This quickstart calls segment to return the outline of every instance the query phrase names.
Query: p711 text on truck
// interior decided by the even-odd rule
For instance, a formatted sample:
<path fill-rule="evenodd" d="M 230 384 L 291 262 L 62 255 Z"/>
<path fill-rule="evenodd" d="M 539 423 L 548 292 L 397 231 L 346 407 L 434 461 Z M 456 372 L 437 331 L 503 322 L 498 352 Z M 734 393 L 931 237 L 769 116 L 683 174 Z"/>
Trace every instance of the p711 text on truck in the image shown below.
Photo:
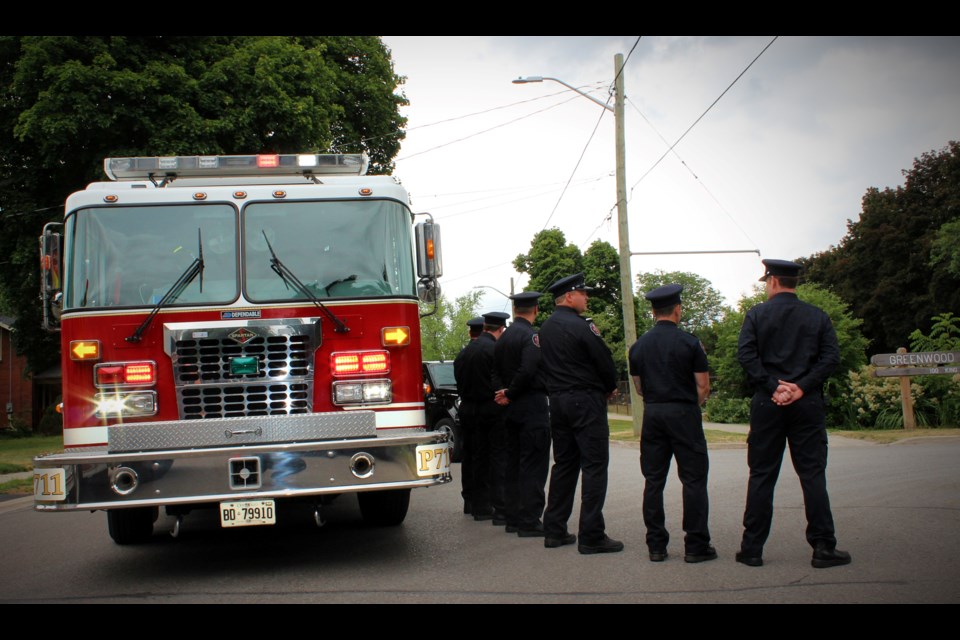
<path fill-rule="evenodd" d="M 223 527 L 275 524 L 280 501 L 311 502 L 319 524 L 322 506 L 338 495 L 355 492 L 365 521 L 380 525 L 400 524 L 406 516 L 411 489 L 450 482 L 450 448 L 443 433 L 425 431 L 418 300 L 436 300 L 441 269 L 439 230 L 430 217 L 415 225 L 406 190 L 391 176 L 366 176 L 367 158 L 361 154 L 108 158 L 103 165 L 111 181 L 92 184 L 67 198 L 63 223 L 47 225 L 40 239 L 44 324 L 62 335 L 64 453 L 34 459 L 34 502 L 39 511 L 106 510 L 110 536 L 121 545 L 149 540 L 161 506 L 175 519 L 174 533 L 191 510 L 216 507 Z"/>

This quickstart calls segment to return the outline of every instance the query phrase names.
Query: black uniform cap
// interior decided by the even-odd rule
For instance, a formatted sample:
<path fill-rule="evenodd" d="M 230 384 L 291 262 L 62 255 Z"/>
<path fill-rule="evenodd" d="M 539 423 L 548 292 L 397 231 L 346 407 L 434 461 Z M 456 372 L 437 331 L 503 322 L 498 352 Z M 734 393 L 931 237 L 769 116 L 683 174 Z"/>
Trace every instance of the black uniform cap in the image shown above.
<path fill-rule="evenodd" d="M 505 326 L 506 320 L 511 316 L 504 312 L 491 312 L 483 315 L 483 321 L 485 325 L 500 326 Z"/>
<path fill-rule="evenodd" d="M 775 259 L 763 259 L 762 263 L 765 267 L 765 274 L 758 280 L 763 282 L 770 276 L 798 277 L 801 269 L 800 265 L 790 261 Z"/>
<path fill-rule="evenodd" d="M 683 285 L 677 284 L 669 284 L 657 288 L 646 293 L 645 298 L 651 302 L 653 308 L 661 308 L 670 306 L 681 303 L 681 297 L 680 295 L 683 290 Z"/>
<path fill-rule="evenodd" d="M 537 305 L 539 299 L 543 294 L 537 291 L 528 291 L 526 292 L 518 293 L 509 297 L 513 301 L 515 306 L 519 308 L 529 308 Z"/>
<path fill-rule="evenodd" d="M 548 291 L 556 298 L 567 292 L 576 290 L 593 291 L 593 288 L 585 285 L 583 271 L 575 274 L 559 279 L 548 287 Z"/>
<path fill-rule="evenodd" d="M 467 326 L 471 328 L 479 328 L 483 326 L 484 321 L 483 317 L 478 316 L 470 319 L 466 323 Z"/>

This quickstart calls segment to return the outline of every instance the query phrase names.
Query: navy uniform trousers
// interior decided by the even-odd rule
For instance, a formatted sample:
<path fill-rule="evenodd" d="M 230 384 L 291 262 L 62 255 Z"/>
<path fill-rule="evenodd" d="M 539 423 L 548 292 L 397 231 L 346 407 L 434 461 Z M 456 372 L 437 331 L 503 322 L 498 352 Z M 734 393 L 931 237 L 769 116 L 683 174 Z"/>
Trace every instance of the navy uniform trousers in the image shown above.
<path fill-rule="evenodd" d="M 807 522 L 806 539 L 814 549 L 818 543 L 825 543 L 829 549 L 836 546 L 835 532 L 826 483 L 827 447 L 827 435 L 825 427 L 825 411 L 821 394 L 815 393 L 807 394 L 797 402 L 783 407 L 776 405 L 765 392 L 754 394 L 751 405 L 751 425 L 748 441 L 748 463 L 750 471 L 741 550 L 747 555 L 759 557 L 769 535 L 772 521 L 774 492 L 782 462 L 785 445 L 789 444 L 792 462 L 800 480 Z"/>
<path fill-rule="evenodd" d="M 694 554 L 704 553 L 711 542 L 708 527 L 709 507 L 707 485 L 709 462 L 699 406 L 690 403 L 669 402 L 645 404 L 641 440 L 641 470 L 645 479 L 643 515 L 647 531 L 646 541 L 650 551 L 666 551 L 670 536 L 665 527 L 663 496 L 672 456 L 676 457 L 679 477 L 682 484 L 683 520 L 686 553 Z"/>
<path fill-rule="evenodd" d="M 567 534 L 566 524 L 572 512 L 578 478 L 582 471 L 581 502 L 579 533 L 581 542 L 588 543 L 604 539 L 605 525 L 602 512 L 608 483 L 609 439 L 606 399 L 602 392 L 593 390 L 579 390 L 550 394 L 550 417 L 554 458 L 554 464 L 550 476 L 549 503 L 543 519 L 546 537 L 561 538 Z"/>

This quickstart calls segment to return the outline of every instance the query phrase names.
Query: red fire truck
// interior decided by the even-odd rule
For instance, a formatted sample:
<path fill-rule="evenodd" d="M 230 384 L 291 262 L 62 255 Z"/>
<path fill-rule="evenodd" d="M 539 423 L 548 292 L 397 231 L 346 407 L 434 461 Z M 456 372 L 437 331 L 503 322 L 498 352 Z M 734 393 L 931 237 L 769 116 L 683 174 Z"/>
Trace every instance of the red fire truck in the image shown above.
<path fill-rule="evenodd" d="M 322 506 L 339 494 L 356 493 L 364 520 L 379 525 L 399 524 L 406 516 L 411 489 L 450 482 L 450 450 L 444 434 L 425 431 L 418 300 L 436 299 L 441 268 L 439 230 L 430 217 L 415 225 L 406 190 L 391 176 L 366 176 L 367 158 L 360 154 L 109 158 L 103 164 L 110 181 L 94 183 L 67 198 L 63 224 L 47 225 L 40 240 L 44 323 L 62 335 L 64 453 L 34 459 L 34 502 L 39 511 L 106 510 L 110 535 L 119 545 L 150 540 L 161 506 L 175 519 L 175 536 L 185 515 L 202 507 L 217 507 L 223 527 L 275 524 L 279 501 L 309 501 L 322 525 Z"/>

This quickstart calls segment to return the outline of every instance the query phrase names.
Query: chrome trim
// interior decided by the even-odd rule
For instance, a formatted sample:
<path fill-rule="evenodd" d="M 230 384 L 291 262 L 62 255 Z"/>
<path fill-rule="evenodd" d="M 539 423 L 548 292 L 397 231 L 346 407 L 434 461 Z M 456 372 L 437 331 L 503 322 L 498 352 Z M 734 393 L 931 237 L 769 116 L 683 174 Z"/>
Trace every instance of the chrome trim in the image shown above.
<path fill-rule="evenodd" d="M 164 350 L 171 358 L 180 418 L 186 420 L 254 416 L 307 414 L 312 411 L 315 360 L 314 355 L 322 340 L 319 316 L 305 318 L 216 320 L 182 323 L 164 323 Z M 256 358 L 258 362 L 257 373 L 233 374 L 231 364 L 234 358 Z M 234 339 L 235 332 L 241 329 L 256 336 L 242 343 Z"/>
<path fill-rule="evenodd" d="M 412 431 L 393 437 L 184 450 L 170 450 L 121 454 L 93 453 L 85 455 L 76 453 L 58 454 L 36 458 L 33 463 L 39 468 L 65 468 L 67 500 L 60 502 L 34 502 L 37 511 L 67 511 L 85 509 L 107 509 L 140 506 L 182 505 L 243 499 L 285 498 L 388 489 L 413 488 L 443 484 L 453 480 L 449 472 L 423 478 L 417 476 L 417 445 L 447 446 L 441 433 Z M 261 471 L 259 487 L 231 488 L 229 460 L 258 458 Z M 110 487 L 111 475 L 121 468 L 129 468 L 137 473 L 140 479 L 135 491 L 125 496 L 117 495 Z M 357 478 L 351 469 L 352 460 L 365 454 L 376 462 L 375 472 L 366 478 Z"/>

